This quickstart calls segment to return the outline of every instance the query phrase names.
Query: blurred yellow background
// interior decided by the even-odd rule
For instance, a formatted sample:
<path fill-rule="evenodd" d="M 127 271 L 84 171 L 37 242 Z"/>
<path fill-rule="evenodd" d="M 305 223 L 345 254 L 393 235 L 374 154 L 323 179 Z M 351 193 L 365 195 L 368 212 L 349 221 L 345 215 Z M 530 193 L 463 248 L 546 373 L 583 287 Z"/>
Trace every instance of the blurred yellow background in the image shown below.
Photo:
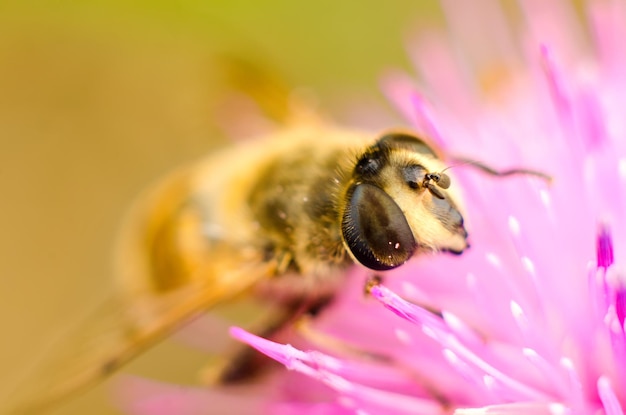
<path fill-rule="evenodd" d="M 322 108 L 340 118 L 349 118 L 346 108 L 383 102 L 377 90 L 378 77 L 386 67 L 409 67 L 403 48 L 406 33 L 419 20 L 440 20 L 433 0 L 391 0 L 383 2 L 362 0 L 299 2 L 280 0 L 257 2 L 249 0 L 103 1 L 82 2 L 0 2 L 0 294 L 2 338 L 0 345 L 0 393 L 6 390 L 43 347 L 101 298 L 111 287 L 111 251 L 120 220 L 131 201 L 143 188 L 175 166 L 201 156 L 224 138 L 220 108 L 226 92 L 217 69 L 216 57 L 226 53 L 249 60 L 277 73 L 289 84 L 314 91 Z M 128 369 L 172 381 L 191 380 L 204 359 L 199 353 L 185 352 L 177 345 L 163 344 Z M 54 414 L 112 414 L 116 411 L 107 405 L 105 388 L 101 387 L 56 410 Z"/>

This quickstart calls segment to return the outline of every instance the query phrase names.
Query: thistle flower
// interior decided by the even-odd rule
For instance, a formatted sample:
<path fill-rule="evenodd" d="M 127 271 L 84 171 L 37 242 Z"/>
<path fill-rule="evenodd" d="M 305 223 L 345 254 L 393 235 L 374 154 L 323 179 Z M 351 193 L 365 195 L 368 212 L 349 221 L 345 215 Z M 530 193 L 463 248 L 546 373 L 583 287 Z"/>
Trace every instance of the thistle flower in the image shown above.
<path fill-rule="evenodd" d="M 593 0 L 585 7 L 586 24 L 580 23 L 566 1 L 521 1 L 523 21 L 516 34 L 495 1 L 442 2 L 451 28 L 447 34 L 422 34 L 410 51 L 423 83 L 420 87 L 410 76 L 397 72 L 389 73 L 382 82 L 386 93 L 417 130 L 436 141 L 447 153 L 475 158 L 497 168 L 524 167 L 545 172 L 554 178 L 551 183 L 527 175 L 493 179 L 469 165 L 454 167 L 456 185 L 463 190 L 472 248 L 459 257 L 440 255 L 419 258 L 385 275 L 384 284 L 372 286 L 370 299 L 361 294 L 367 273 L 356 269 L 334 305 L 311 324 L 314 343 L 298 348 L 263 339 L 233 327 L 232 335 L 290 368 L 251 393 L 258 399 L 245 410 L 279 414 L 545 414 L 586 413 L 623 414 L 626 403 L 626 274 L 620 263 L 625 244 L 626 162 L 626 43 L 626 2 Z M 191 390 L 137 383 L 147 395 L 135 401 L 134 414 L 197 414 L 212 407 L 214 391 Z M 167 411 L 159 402 L 173 405 Z"/>

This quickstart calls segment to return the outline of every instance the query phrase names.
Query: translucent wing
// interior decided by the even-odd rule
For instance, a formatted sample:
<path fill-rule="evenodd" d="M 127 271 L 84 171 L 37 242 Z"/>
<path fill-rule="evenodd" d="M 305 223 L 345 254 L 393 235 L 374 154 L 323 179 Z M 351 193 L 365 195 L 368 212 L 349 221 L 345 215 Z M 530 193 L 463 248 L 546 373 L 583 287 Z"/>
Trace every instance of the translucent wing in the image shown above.
<path fill-rule="evenodd" d="M 133 299 L 132 304 L 120 299 L 112 299 L 103 304 L 81 324 L 54 346 L 46 355 L 41 363 L 13 394 L 11 398 L 14 402 L 8 410 L 10 414 L 35 414 L 88 388 L 111 374 L 160 339 L 191 320 L 205 309 L 232 298 L 254 284 L 263 272 L 263 268 L 238 272 L 235 278 L 225 278 L 212 281 L 210 286 L 188 286 L 161 298 Z"/>
<path fill-rule="evenodd" d="M 216 239 L 207 237 L 204 228 L 212 219 L 205 206 L 215 206 L 213 192 L 198 193 L 193 187 L 198 178 L 193 166 L 173 174 L 141 198 L 132 211 L 121 238 L 118 273 L 123 287 L 123 294 L 103 304 L 51 349 L 12 395 L 6 412 L 13 414 L 36 414 L 75 393 L 88 388 L 112 373 L 148 347 L 206 310 L 229 301 L 246 291 L 261 279 L 273 273 L 276 264 L 262 261 L 257 250 L 240 240 L 233 241 L 229 232 Z"/>

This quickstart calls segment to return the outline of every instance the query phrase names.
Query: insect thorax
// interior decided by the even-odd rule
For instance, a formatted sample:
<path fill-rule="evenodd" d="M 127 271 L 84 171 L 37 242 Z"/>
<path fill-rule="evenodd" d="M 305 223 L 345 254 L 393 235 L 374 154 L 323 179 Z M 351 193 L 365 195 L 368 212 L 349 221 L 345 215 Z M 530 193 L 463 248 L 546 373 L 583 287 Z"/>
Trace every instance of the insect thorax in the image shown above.
<path fill-rule="evenodd" d="M 253 218 L 258 223 L 260 239 L 266 260 L 275 260 L 279 264 L 278 273 L 287 272 L 308 275 L 322 272 L 351 263 L 345 252 L 342 241 L 340 226 L 338 200 L 342 178 L 346 175 L 341 163 L 347 158 L 345 151 L 335 150 L 321 153 L 304 149 L 296 153 L 288 154 L 273 160 L 259 171 L 257 184 L 249 194 L 249 204 Z"/>

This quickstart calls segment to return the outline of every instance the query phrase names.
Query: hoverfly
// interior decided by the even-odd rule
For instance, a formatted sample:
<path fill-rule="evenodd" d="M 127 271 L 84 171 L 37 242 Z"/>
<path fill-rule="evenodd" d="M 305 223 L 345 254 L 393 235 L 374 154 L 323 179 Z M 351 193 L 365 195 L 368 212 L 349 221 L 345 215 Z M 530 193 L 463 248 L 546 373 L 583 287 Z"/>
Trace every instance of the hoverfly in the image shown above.
<path fill-rule="evenodd" d="M 61 363 L 51 383 L 41 386 L 23 406 L 17 406 L 13 413 L 35 413 L 109 375 L 151 345 L 204 312 L 246 296 L 267 307 L 255 332 L 268 338 L 301 315 L 317 312 L 330 302 L 343 282 L 346 268 L 356 263 L 378 273 L 397 268 L 414 256 L 439 251 L 461 254 L 468 246 L 459 195 L 447 173 L 442 152 L 415 133 L 399 130 L 377 134 L 344 130 L 322 124 L 312 124 L 220 150 L 171 174 L 142 196 L 129 213 L 118 247 L 119 296 L 77 330 L 75 335 L 57 348 L 69 357 L 50 359 Z M 216 382 L 231 383 L 250 378 L 259 368 L 249 349 L 242 349 L 219 371 Z M 549 178 L 542 173 L 521 169 L 499 172 L 479 163 L 470 163 L 491 175 L 529 174 Z"/>

